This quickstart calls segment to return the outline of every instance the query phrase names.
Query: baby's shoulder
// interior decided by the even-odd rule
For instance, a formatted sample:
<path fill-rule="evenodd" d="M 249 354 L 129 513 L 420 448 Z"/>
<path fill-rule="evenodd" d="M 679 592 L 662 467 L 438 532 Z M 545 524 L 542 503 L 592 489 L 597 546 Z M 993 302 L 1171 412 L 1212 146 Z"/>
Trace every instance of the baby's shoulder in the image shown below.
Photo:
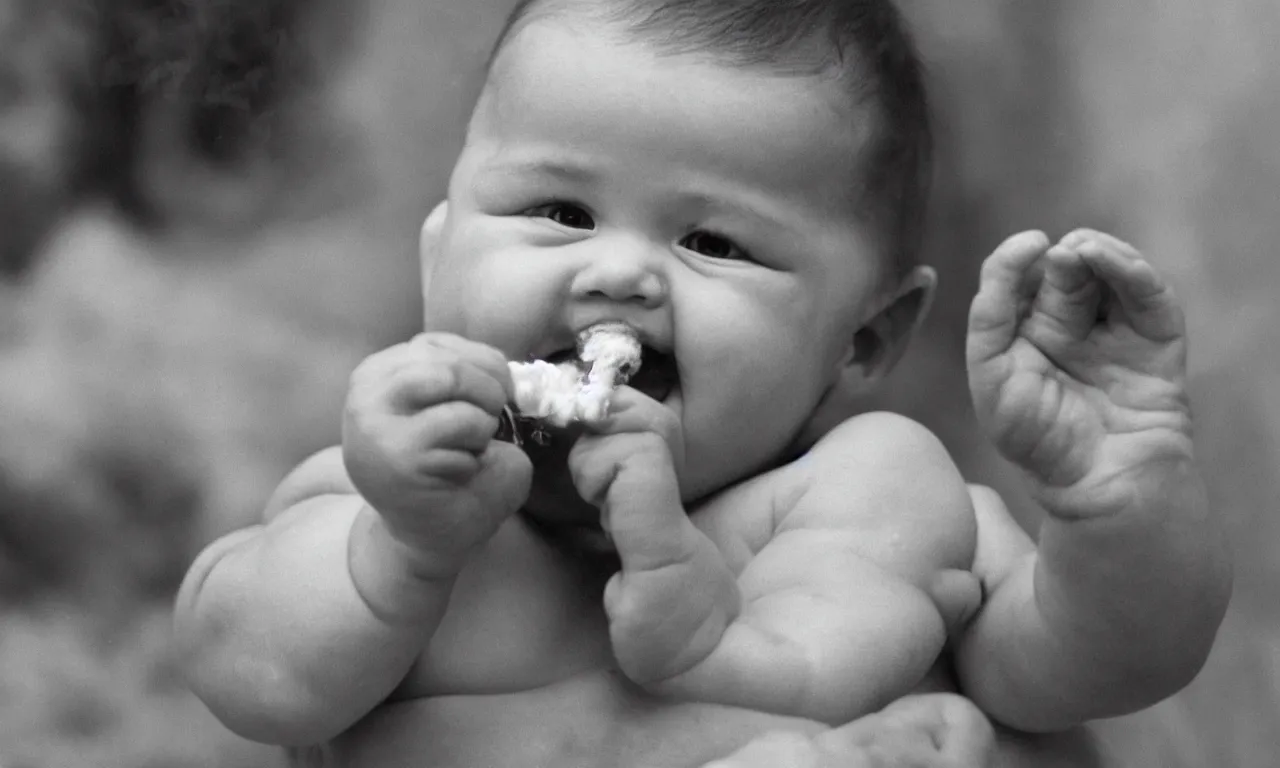
<path fill-rule="evenodd" d="M 801 527 L 853 531 L 873 549 L 889 551 L 919 549 L 928 561 L 954 563 L 956 567 L 969 567 L 977 531 L 968 486 L 941 440 L 924 426 L 902 415 L 877 411 L 850 418 L 827 433 L 811 449 L 784 468 L 794 502 L 779 518 L 779 530 Z"/>
<path fill-rule="evenodd" d="M 791 472 L 800 475 L 810 484 L 845 484 L 852 473 L 861 485 L 868 482 L 889 489 L 906 479 L 937 481 L 960 480 L 958 470 L 941 440 L 925 426 L 907 417 L 889 412 L 870 412 L 849 418 L 829 431 L 806 452 L 789 465 Z"/>

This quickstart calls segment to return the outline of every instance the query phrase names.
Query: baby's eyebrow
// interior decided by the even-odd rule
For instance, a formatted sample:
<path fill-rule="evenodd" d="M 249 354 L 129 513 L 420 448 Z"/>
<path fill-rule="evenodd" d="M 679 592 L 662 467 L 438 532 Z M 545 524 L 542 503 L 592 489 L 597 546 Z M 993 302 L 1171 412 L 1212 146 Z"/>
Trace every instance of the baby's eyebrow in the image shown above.
<path fill-rule="evenodd" d="M 488 175 L 548 176 L 560 181 L 575 183 L 590 183 L 596 181 L 600 175 L 597 171 L 574 162 L 552 159 L 497 159 L 484 164 L 479 168 L 479 172 Z"/>
<path fill-rule="evenodd" d="M 704 192 L 687 192 L 680 195 L 681 206 L 689 210 L 710 213 L 722 212 L 761 222 L 780 229 L 788 229 L 792 223 L 786 213 L 786 208 L 765 200 L 754 200 L 752 195 L 744 194 L 716 194 Z"/>

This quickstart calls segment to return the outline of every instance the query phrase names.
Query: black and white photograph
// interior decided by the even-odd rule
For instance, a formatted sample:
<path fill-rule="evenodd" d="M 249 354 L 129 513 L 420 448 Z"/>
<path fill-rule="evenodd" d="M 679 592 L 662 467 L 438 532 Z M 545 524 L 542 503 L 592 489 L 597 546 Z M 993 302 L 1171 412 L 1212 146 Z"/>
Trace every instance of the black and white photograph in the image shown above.
<path fill-rule="evenodd" d="M 0 768 L 1272 768 L 1280 759 L 1280 285 L 1280 4 L 1267 0 L 1129 2 L 954 0 L 0 0 Z"/>

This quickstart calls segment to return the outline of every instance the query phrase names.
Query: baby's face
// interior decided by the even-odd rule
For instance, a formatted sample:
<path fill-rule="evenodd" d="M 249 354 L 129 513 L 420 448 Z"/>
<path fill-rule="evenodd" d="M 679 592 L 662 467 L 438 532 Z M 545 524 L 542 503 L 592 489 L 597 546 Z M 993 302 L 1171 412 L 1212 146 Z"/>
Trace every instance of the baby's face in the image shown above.
<path fill-rule="evenodd" d="M 619 45 L 589 29 L 548 20 L 533 22 L 512 39 L 496 63 L 450 183 L 447 208 L 436 210 L 423 231 L 426 328 L 454 332 L 500 348 L 511 359 L 552 358 L 571 353 L 577 331 L 603 320 L 624 321 L 639 330 L 647 350 L 634 386 L 672 409 L 682 422 L 685 456 L 681 495 L 693 500 L 745 477 L 779 458 L 836 378 L 872 299 L 877 267 L 852 200 L 859 124 L 829 83 L 740 71 L 690 57 L 660 57 L 638 44 Z"/>

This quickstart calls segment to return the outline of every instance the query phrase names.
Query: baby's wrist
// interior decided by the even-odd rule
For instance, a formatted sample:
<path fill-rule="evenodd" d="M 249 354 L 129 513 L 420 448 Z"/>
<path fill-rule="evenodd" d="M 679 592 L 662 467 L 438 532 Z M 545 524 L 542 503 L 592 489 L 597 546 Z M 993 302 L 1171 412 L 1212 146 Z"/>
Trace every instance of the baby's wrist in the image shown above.
<path fill-rule="evenodd" d="M 1159 455 L 1154 454 L 1129 466 L 1099 469 L 1091 473 L 1094 479 L 1088 478 L 1067 487 L 1060 487 L 1037 480 L 1033 494 L 1041 507 L 1052 517 L 1065 523 L 1125 516 L 1139 520 L 1152 516 L 1151 523 L 1164 525 L 1179 510 L 1198 500 L 1203 490 L 1203 480 L 1193 456 L 1188 451 L 1171 451 Z"/>
<path fill-rule="evenodd" d="M 374 509 L 366 506 L 353 524 L 348 545 L 348 566 L 354 587 L 362 600 L 374 615 L 388 623 L 411 623 L 433 617 L 440 601 L 441 592 L 450 591 L 467 558 L 456 553 L 442 554 L 425 550 L 396 536 Z"/>

